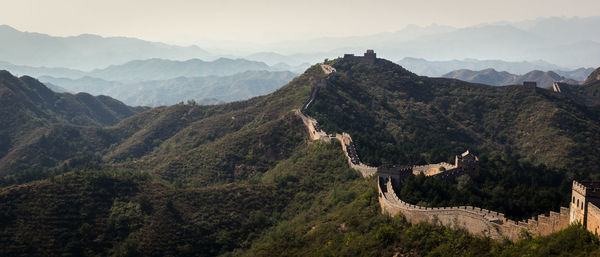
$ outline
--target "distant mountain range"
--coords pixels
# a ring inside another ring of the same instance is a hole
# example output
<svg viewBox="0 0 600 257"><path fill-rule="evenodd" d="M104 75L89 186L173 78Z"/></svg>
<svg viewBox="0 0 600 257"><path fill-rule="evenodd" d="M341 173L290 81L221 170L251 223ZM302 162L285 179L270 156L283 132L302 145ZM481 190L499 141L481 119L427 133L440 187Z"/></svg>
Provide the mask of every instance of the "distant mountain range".
<svg viewBox="0 0 600 257"><path fill-rule="evenodd" d="M247 99L260 95L271 93L293 79L297 74L286 71L247 71L226 76L180 77L162 80L157 80L133 82L111 81L87 76L79 79L57 78L46 76L39 77L41 81L49 87L55 87L59 90L62 88L71 92L87 92L94 95L106 95L111 96L129 105L136 106L155 106L170 105L189 100L193 100L200 104L210 104L228 102Z"/></svg>
<svg viewBox="0 0 600 257"><path fill-rule="evenodd" d="M569 71L559 70L552 70L556 73L561 76L579 81L584 81L594 70L594 68L589 67L591 68L580 68L573 70Z"/></svg>
<svg viewBox="0 0 600 257"><path fill-rule="evenodd" d="M527 62L528 61L518 62L511 62L499 60L481 60L471 59L440 61L430 61L419 58L406 57L396 62L408 70L424 76L438 77L443 76L450 72L463 69L477 71L491 69L508 72L514 74L525 74L531 71L536 70L554 71L556 73L567 78L579 81L585 80L590 73L595 69L593 68L580 68L572 70L543 61Z"/></svg>
<svg viewBox="0 0 600 257"><path fill-rule="evenodd" d="M396 62L405 68L417 74L425 76L438 77L449 72L460 69L479 70L490 68L516 74L523 74L533 70L550 70L565 69L563 68L543 61L533 62L511 62L500 60L485 60L469 59L440 61L431 61L420 58L406 57Z"/></svg>
<svg viewBox="0 0 600 257"><path fill-rule="evenodd" d="M555 17L517 22L508 22L478 25L460 28L437 25L423 27L412 25L393 32L351 37L322 38L274 43L268 45L247 47L246 43L237 45L237 50L246 48L254 52L261 47L288 57L284 62L298 61L303 62L315 62L335 56L341 56L345 53L361 53L365 49L375 49L381 57L397 60L410 56L434 60L472 59L491 60L542 60L571 69L577 67L593 67L600 66L600 34L591 32L600 27L600 16L580 18L561 18ZM439 72L437 76L450 71ZM501 70L499 67L491 67Z"/></svg>
<svg viewBox="0 0 600 257"><path fill-rule="evenodd" d="M106 68L85 72L78 70L62 68L31 67L22 65L15 65L5 62L0 62L0 69L6 69L15 74L25 74L39 78L43 82L50 88L56 92L85 92L95 95L107 95L134 106L140 105L149 106L171 105L182 101L193 100L200 104L210 104L227 102L245 99L269 93L291 81L297 74L287 71L290 66L281 65L271 66L261 62L238 59L221 58L213 61L204 61L197 59L178 61L159 59L138 60L119 65L113 65Z"/></svg>
<svg viewBox="0 0 600 257"><path fill-rule="evenodd" d="M411 25L393 32L379 33L364 36L319 38L264 44L253 44L245 42L230 42L220 45L208 42L196 42L204 48L195 46L183 47L123 37L103 37L89 34L71 37L58 37L37 33L22 32L5 25L0 26L0 52L1 60L15 64L30 66L63 67L88 71L113 65L118 65L135 60L155 58L177 60L199 59L212 60L219 57L238 58L265 62L269 65L298 66L307 67L306 63L320 62L325 58L341 56L345 53L361 53L366 49L375 49L381 57L398 60L410 56L432 60L474 59L485 60L527 60L541 66L556 65L555 67L530 67L525 70L510 70L497 66L477 67L457 67L439 71L433 70L427 73L412 71L429 76L439 76L450 71L463 68L477 70L492 68L518 74L533 70L569 70L579 67L600 67L600 33L590 33L600 27L600 16L581 18L561 18L555 17L515 22L484 24L461 28L440 25L422 26ZM301 68L289 71L301 72ZM530 60L545 60L540 62Z"/></svg>
<svg viewBox="0 0 600 257"><path fill-rule="evenodd" d="M457 70L443 75L442 77L449 78L453 78L469 82L487 84L497 86L521 84L525 81L533 81L537 82L538 87L550 87L555 82L559 82L576 85L580 83L579 81L563 77L556 73L551 71L546 72L535 70L522 75L517 75L509 73L505 71L500 72L490 68L484 70L476 71L465 69Z"/></svg>
<svg viewBox="0 0 600 257"><path fill-rule="evenodd" d="M15 64L32 66L65 67L83 70L89 70L110 65L124 63L132 60L141 59L158 58L178 60L184 60L192 58L211 58L211 54L196 46L182 47L132 38L118 37L104 37L87 34L70 37L57 37L39 33L22 32L6 25L0 25L0 55L3 61Z"/></svg>
<svg viewBox="0 0 600 257"><path fill-rule="evenodd" d="M177 61L161 59L135 60L121 65L112 65L106 68L92 71L87 74L88 76L108 80L126 82L133 82L170 79L180 77L222 76L230 75L251 70L270 70L271 67L262 62L250 61L243 59L231 59L222 58L208 62L197 59L192 59L184 61Z"/></svg>

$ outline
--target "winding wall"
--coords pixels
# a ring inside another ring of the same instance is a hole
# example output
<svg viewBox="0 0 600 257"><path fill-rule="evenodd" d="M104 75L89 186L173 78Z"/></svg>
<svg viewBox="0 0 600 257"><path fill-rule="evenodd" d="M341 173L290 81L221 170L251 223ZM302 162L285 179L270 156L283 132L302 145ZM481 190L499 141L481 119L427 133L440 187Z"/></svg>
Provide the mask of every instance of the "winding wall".
<svg viewBox="0 0 600 257"><path fill-rule="evenodd" d="M378 185L379 201L382 212L393 216L401 213L410 223L416 223L424 221L446 226L457 229L464 229L473 234L485 236L498 240L506 238L513 241L519 239L523 233L527 233L533 236L547 235L561 230L567 227L569 223L569 209L562 206L559 213L551 211L548 216L544 215L539 215L528 220L518 222L505 218L504 214L488 210L470 206L446 207L435 208L418 206L407 203L398 198L391 185L391 180L384 178L378 177Z"/></svg>
<svg viewBox="0 0 600 257"><path fill-rule="evenodd" d="M363 177L373 176L377 171L377 167L371 167L359 161L357 164L353 163L348 151L348 145L352 144L352 139L349 134L345 133L333 135L328 134L319 128L318 122L313 118L303 113L313 102L320 87L325 87L327 84L327 80L322 81L318 81L313 88L310 96L300 110L294 110L294 113L301 118L310 135L311 140L319 140L329 142L333 139L337 139L341 144L341 145L350 167L360 172ZM332 66L322 64L321 67L324 73L328 75L336 71Z"/></svg>
<svg viewBox="0 0 600 257"><path fill-rule="evenodd" d="M391 179L381 175L378 179L378 197L382 212L393 216L401 213L410 223L430 222L458 229L464 229L473 234L485 236L498 240L506 238L513 241L517 240L525 233L534 236L547 235L566 228L570 222L569 208L561 207L560 212L550 212L548 216L544 215L539 215L528 220L518 222L505 218L504 214L471 206L445 207L438 208L424 207L407 203L398 198L393 189ZM365 165L355 156L354 162L349 153L348 146L353 145L351 136L346 133L331 135L327 134L319 128L317 121L303 113L315 99L319 87L326 86L327 81L319 81L313 88L310 97L303 106L301 110L294 110L295 114L300 117L309 132L311 140L320 140L329 142L333 139L340 141L343 150L350 166L361 173L365 177L371 176L377 173L378 168ZM407 176L423 172L426 176L441 175L453 176L445 173L440 167L450 170L456 166L448 163L407 167ZM320 65L324 73L329 74L336 71L330 65ZM461 172L461 169L454 169L455 172Z"/></svg>

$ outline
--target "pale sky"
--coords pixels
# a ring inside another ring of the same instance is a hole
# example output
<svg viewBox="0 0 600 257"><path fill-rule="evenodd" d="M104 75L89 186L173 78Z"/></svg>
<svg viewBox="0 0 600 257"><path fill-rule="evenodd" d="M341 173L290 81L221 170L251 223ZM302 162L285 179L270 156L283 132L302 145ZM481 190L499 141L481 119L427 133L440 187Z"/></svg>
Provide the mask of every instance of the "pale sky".
<svg viewBox="0 0 600 257"><path fill-rule="evenodd" d="M430 0L371 0L367 1L349 0L145 0L0 0L0 23L12 26L23 31L37 32L60 36L68 36L86 33L107 36L125 36L184 45L200 42L205 39L216 40L231 40L263 43L328 36L341 36L362 35L399 30L409 24L423 25L440 24L461 27L483 23L503 21L517 21L551 16L580 17L600 15L600 0L594 0Z"/></svg>

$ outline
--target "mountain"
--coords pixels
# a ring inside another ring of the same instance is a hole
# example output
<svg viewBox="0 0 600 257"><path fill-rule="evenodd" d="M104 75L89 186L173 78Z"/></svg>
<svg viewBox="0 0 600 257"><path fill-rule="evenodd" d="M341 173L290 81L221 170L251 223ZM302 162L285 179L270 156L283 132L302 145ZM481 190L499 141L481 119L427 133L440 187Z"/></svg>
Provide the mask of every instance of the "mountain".
<svg viewBox="0 0 600 257"><path fill-rule="evenodd" d="M598 68L589 75L584 82L584 84L593 84L599 81L600 81L600 68Z"/></svg>
<svg viewBox="0 0 600 257"><path fill-rule="evenodd" d="M575 41L584 41L588 40L600 42L600 36L590 33L600 22L600 16L593 16L589 17L552 17L540 18L513 23L512 25L516 27L537 35L547 38L554 38L554 41L561 43L567 43ZM556 35L561 35L560 37L556 37Z"/></svg>
<svg viewBox="0 0 600 257"><path fill-rule="evenodd" d="M214 61L207 62L197 59L192 59L184 61L176 61L160 59L138 60L119 65L112 65L106 68L91 71L87 75L93 77L112 81L133 82L170 79L180 77L193 77L208 76L212 75L217 76L223 76L251 70L267 70L271 67L261 62L250 61L243 59L231 59L221 58Z"/></svg>
<svg viewBox="0 0 600 257"><path fill-rule="evenodd" d="M309 39L268 44L262 47L283 56L293 57L296 61L313 63L330 57L341 56L345 53L362 51L364 49L377 49L380 56L385 56L389 59L399 60L410 56L433 60L443 60L464 59L525 61L542 60L559 65L567 69L579 67L597 67L600 51L600 38L591 32L600 25L600 16L579 18L550 17L518 22L505 22L480 24L461 28L456 28L439 25L421 27L412 25L389 33L372 33L367 35L351 37L334 37ZM466 69L479 70L490 68L507 71L511 73L520 74L533 70L556 70L549 67L529 67L518 71L494 66L476 67L455 67L433 73L424 73L407 66L408 69L422 75L438 76L457 69ZM252 52L262 52L254 46L249 49L245 44L241 43L233 49L247 49Z"/></svg>
<svg viewBox="0 0 600 257"><path fill-rule="evenodd" d="M213 61L204 61L197 59L178 61L158 59L138 60L88 72L70 69L58 68L33 67L0 63L0 67L6 67L13 73L25 73L30 72L35 75L49 87L58 92L84 92L96 95L107 95L113 97L130 105L143 105L148 106L171 105L182 101L193 100L199 103L221 103L245 99L264 94L270 93L288 82L297 75L286 70L305 69L306 65L295 67L283 64L269 66L261 62L251 61L243 59L228 59L223 58Z"/></svg>
<svg viewBox="0 0 600 257"><path fill-rule="evenodd" d="M493 69L487 69L479 71L475 71L463 69L464 70L458 70L442 75L442 77L449 78L453 78L475 83L479 83L497 86L521 84L525 81L532 81L537 82L538 87L548 87L552 86L554 82L566 83L576 85L580 82L570 79L568 79L559 75L552 71L545 72L537 70L532 71L522 75L517 75L511 74L505 71L499 72Z"/></svg>
<svg viewBox="0 0 600 257"><path fill-rule="evenodd" d="M544 71L535 70L537 71L532 71L520 76L514 83L517 84L521 84L525 81L536 81L539 87L551 87L554 82L558 82L577 85L580 82L570 79L568 79L559 75L552 71L542 72Z"/></svg>
<svg viewBox="0 0 600 257"><path fill-rule="evenodd" d="M517 75L511 74L505 71L499 72L491 68L479 71L476 71L465 69L458 70L450 72L441 76L447 78L453 78L465 81L476 83L480 83L490 85L500 86L505 85L510 85L512 81L516 81L519 76Z"/></svg>
<svg viewBox="0 0 600 257"><path fill-rule="evenodd" d="M481 155L481 178L473 178L473 187L497 193L489 197L473 194L473 203L491 204L497 211L513 205L512 215L523 215L540 210L547 211L569 201L569 187L556 186L556 182L593 175L598 164L598 111L542 88L531 90L521 86L495 87L450 79L420 77L389 61L378 59L371 65L352 59L340 58L326 62L337 70L329 76L319 65L313 65L301 75L271 94L221 105L203 106L184 104L154 108L127 118L111 126L55 126L43 137L31 139L11 157L23 165L17 169L5 168L0 191L0 254L4 256L112 255L209 256L301 256L330 255L359 256L428 255L511 256L528 254L542 256L548 253L587 255L598 254L600 244L594 235L577 226L546 237L526 238L516 243L498 242L427 223L411 225L402 218L383 215L379 207L376 180L362 177L351 168L338 142L311 141L301 118L292 111L312 99L306 113L317 119L327 133L348 132L353 136L361 160L372 165L383 163L411 164L445 161L467 148ZM505 179L492 180L488 173L496 171L492 165L512 164L501 169ZM53 163L41 158L55 158Z"/></svg>
<svg viewBox="0 0 600 257"><path fill-rule="evenodd" d="M576 135L587 135L600 128L596 118L595 110L589 110L581 103L568 102L546 89L526 90L521 86L495 87L444 79L420 77L392 63L380 59L380 64L362 68L358 73L350 70L358 64L347 61L337 61L335 67L338 71L331 80L331 86L320 92L309 112L328 133L345 131L351 134L357 145L363 161L371 165L403 163L408 164L435 163L440 161L438 154L429 155L424 147L434 145L437 152L458 152L462 149L470 149L477 152L492 152L508 150L536 163L543 163L549 166L574 168L582 163L566 164L580 158L581 148L594 149L592 142L597 142L600 138L593 136L589 141ZM564 124L577 125L577 129L565 129ZM552 142L547 141L548 136L553 138ZM394 74L395 78L383 74ZM369 124L369 126L360 126L356 124Z"/></svg>
<svg viewBox="0 0 600 257"><path fill-rule="evenodd" d="M76 80L70 79L49 77L45 76L39 78L42 83L60 86L71 92L87 92L94 95L107 95L115 98L129 105L138 106L153 106L170 105L189 100L194 100L200 103L228 102L242 100L270 93L289 82L298 75L285 71L278 72L262 71L247 71L227 76L181 77L170 79L127 83L112 81L89 77L84 77Z"/></svg>
<svg viewBox="0 0 600 257"><path fill-rule="evenodd" d="M7 161L13 150L18 150L24 145L30 144L32 140L38 140L43 137L47 127L60 126L55 124L71 124L75 126L103 126L112 125L125 118L147 109L139 107L134 108L127 106L112 98L104 96L95 97L85 93L81 93L74 95L67 93L55 93L38 81L30 77L24 76L19 78L12 76L8 71L0 71L0 110L2 118L2 124L0 128L0 138L2 142L0 150L0 174L6 175L8 165L14 165L14 161Z"/></svg>
<svg viewBox="0 0 600 257"><path fill-rule="evenodd" d="M51 90L57 93L68 93L69 91L62 87L49 83L45 83L43 84Z"/></svg>
<svg viewBox="0 0 600 257"><path fill-rule="evenodd" d="M580 68L573 70L569 71L559 70L554 70L554 72L561 76L578 81L584 81L594 70L594 68Z"/></svg>
<svg viewBox="0 0 600 257"><path fill-rule="evenodd" d="M154 42L145 41L133 38L117 37L103 37L89 34L67 37L56 37L39 33L23 32L6 25L0 25L0 36L3 40L0 44L0 55L3 61L21 65L55 67L64 67L83 70L89 70L114 64L123 63L133 60L140 59L158 58L178 60L193 58L210 58L209 53L195 46L183 47Z"/></svg>
<svg viewBox="0 0 600 257"><path fill-rule="evenodd" d="M283 55L273 52L257 52L259 53L255 53L245 56L244 59L253 60L263 62L269 65L274 65L280 63L284 63L290 65L297 65L302 64L302 62L297 60L292 57Z"/></svg>
<svg viewBox="0 0 600 257"><path fill-rule="evenodd" d="M6 62L0 61L0 69L9 71L14 74L20 74L34 77L47 76L59 77L64 78L70 78L75 79L80 77L85 76L85 72L79 70L63 68L34 67L30 66L22 65L16 65Z"/></svg>
<svg viewBox="0 0 600 257"><path fill-rule="evenodd" d="M510 62L499 60L486 60L468 59L444 61L429 61L424 59L407 57L397 61L398 64L417 74L425 76L439 77L455 70L465 69L470 70L483 70L491 68L492 69L505 71L514 74L524 74L533 70L550 70L565 69L560 67L543 61L531 62Z"/></svg>

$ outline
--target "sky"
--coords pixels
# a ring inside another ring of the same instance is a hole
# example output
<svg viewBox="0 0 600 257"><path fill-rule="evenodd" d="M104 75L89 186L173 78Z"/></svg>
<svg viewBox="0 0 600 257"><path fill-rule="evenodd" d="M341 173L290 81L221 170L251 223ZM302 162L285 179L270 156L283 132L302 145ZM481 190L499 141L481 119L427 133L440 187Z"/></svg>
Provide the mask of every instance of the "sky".
<svg viewBox="0 0 600 257"><path fill-rule="evenodd" d="M575 16L584 17L599 15L600 1L596 0L492 0L367 0L206 0L51 0L0 0L0 24L5 24L23 31L38 32L58 36L72 36L86 33L107 36L125 36L183 45L196 44L203 41L241 41L262 44L291 40L327 37L365 35L399 30L410 24L423 26L438 24L459 27L503 21L516 21L553 16L571 17Z"/></svg>

